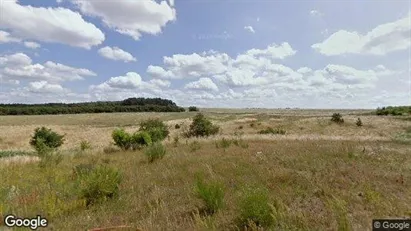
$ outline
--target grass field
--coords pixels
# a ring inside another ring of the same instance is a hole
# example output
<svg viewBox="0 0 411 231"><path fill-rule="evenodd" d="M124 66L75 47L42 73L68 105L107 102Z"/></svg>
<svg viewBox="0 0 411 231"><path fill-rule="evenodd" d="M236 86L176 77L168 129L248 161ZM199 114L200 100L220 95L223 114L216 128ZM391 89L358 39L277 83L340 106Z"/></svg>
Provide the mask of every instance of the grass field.
<svg viewBox="0 0 411 231"><path fill-rule="evenodd" d="M268 190L268 199L272 207L273 224L264 227L259 230L371 230L371 220L377 218L402 218L411 216L411 157L411 121L409 117L375 116L366 110L317 110L205 109L204 114L222 128L219 135L208 138L182 138L181 133L189 124L195 112L173 113L142 113L24 116L1 116L0 122L0 217L10 212L22 217L32 217L39 214L50 219L50 230L84 230L101 227L129 227L115 230L244 230L238 219L241 212L240 204L246 190L260 188ZM153 163L148 162L143 150L123 152L119 151L107 153L103 150L111 144L111 131L120 126L131 132L138 129L138 122L148 118L160 118L170 126L170 138L164 141L167 151L164 158ZM122 175L118 198L88 207L77 196L73 176L73 168L80 165L108 166L118 169ZM40 126L46 126L66 136L66 140L60 151L63 155L61 163L43 168L38 165L38 160L29 144L34 129ZM206 180L220 182L224 189L224 206L213 215L204 213L204 204L194 193L195 177L199 173L203 174ZM280 128L286 131L286 135L262 135L257 132L267 127ZM241 141L241 145L228 145L223 148L217 147L216 143L223 139ZM329 120L333 112L341 113L345 121L342 125L333 123ZM78 150L82 140L90 141L92 149L85 151ZM359 116L364 125L359 127L354 124ZM180 124L183 128L175 129L174 124ZM174 142L176 136L180 137L178 143Z"/></svg>

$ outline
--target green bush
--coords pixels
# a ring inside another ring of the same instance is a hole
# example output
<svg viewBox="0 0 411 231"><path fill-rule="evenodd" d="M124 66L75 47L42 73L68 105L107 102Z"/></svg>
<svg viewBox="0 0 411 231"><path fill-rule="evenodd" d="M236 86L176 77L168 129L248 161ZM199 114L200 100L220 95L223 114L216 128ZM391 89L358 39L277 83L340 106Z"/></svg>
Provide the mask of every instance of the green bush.
<svg viewBox="0 0 411 231"><path fill-rule="evenodd" d="M395 116L406 115L411 115L411 106L390 106L386 107L378 108L377 109L375 113L378 115L391 115Z"/></svg>
<svg viewBox="0 0 411 231"><path fill-rule="evenodd" d="M39 128L36 128L34 134L31 139L30 141L30 145L32 146L39 152L45 151L45 149L56 149L61 146L64 142L64 135L60 135L50 129L43 127Z"/></svg>
<svg viewBox="0 0 411 231"><path fill-rule="evenodd" d="M193 122L191 124L187 134L187 137L191 137L193 136L198 137L203 136L201 137L207 136L214 135L218 133L220 129L218 126L212 124L212 122L208 119L201 113L199 113L193 118Z"/></svg>
<svg viewBox="0 0 411 231"><path fill-rule="evenodd" d="M83 140L82 142L81 140L80 146L80 150L83 151L90 149L91 149L91 145L90 142L89 142L85 140Z"/></svg>
<svg viewBox="0 0 411 231"><path fill-rule="evenodd" d="M158 159L159 159L163 158L166 154L166 150L164 146L159 142L157 142L150 146L145 150L145 154L148 158L148 161L151 163Z"/></svg>
<svg viewBox="0 0 411 231"><path fill-rule="evenodd" d="M108 199L112 199L118 196L119 190L119 186L122 180L122 176L120 172L116 169L105 166L98 166L94 168L85 170L81 172L82 174L78 175L80 199L85 199L87 206L104 201Z"/></svg>
<svg viewBox="0 0 411 231"><path fill-rule="evenodd" d="M332 122L340 124L344 123L344 119L343 119L341 114L339 113L333 113L331 120Z"/></svg>
<svg viewBox="0 0 411 231"><path fill-rule="evenodd" d="M356 124L358 127L363 126L363 124L360 118L358 118L356 122Z"/></svg>
<svg viewBox="0 0 411 231"><path fill-rule="evenodd" d="M259 131L258 133L261 134L279 134L283 135L286 134L286 131L282 129L278 128L274 129L270 127L266 127L268 128Z"/></svg>
<svg viewBox="0 0 411 231"><path fill-rule="evenodd" d="M198 108L194 106L191 106L188 108L189 112L195 111L199 111L199 109Z"/></svg>
<svg viewBox="0 0 411 231"><path fill-rule="evenodd" d="M134 150L137 149L138 149L144 146L148 146L152 144L152 140L150 135L148 132L142 131L141 132L137 132L132 135L131 140L131 145Z"/></svg>
<svg viewBox="0 0 411 231"><path fill-rule="evenodd" d="M253 223L258 226L266 227L272 225L274 221L272 214L272 209L269 203L268 190L259 188L250 189L245 191L239 203L240 215L239 219L242 226L246 226L251 223Z"/></svg>
<svg viewBox="0 0 411 231"><path fill-rule="evenodd" d="M150 120L142 121L140 124L140 131L144 131L148 133L150 135L152 142L156 142L164 140L169 134L169 132L168 128L164 122L158 119L148 119Z"/></svg>
<svg viewBox="0 0 411 231"><path fill-rule="evenodd" d="M128 133L123 129L117 129L112 132L112 137L114 141L114 144L123 150L129 150L131 147L131 135Z"/></svg>
<svg viewBox="0 0 411 231"><path fill-rule="evenodd" d="M224 206L224 188L222 184L217 182L215 182L205 183L203 177L197 176L196 181L195 190L196 196L202 200L205 206L205 211L210 214L212 214L216 212Z"/></svg>

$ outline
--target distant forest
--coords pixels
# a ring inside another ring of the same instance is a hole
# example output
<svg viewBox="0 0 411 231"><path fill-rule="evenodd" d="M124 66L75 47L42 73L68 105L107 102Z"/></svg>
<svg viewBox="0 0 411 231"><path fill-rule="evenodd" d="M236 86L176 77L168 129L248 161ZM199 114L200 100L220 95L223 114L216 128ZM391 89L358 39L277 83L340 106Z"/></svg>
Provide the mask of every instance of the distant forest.
<svg viewBox="0 0 411 231"><path fill-rule="evenodd" d="M64 103L31 104L0 104L0 115L34 115L57 114L69 114L92 113L102 113L125 112L184 112L185 109L176 105L173 101L159 98L129 98L122 101L105 101L95 102L73 103L66 104Z"/></svg>
<svg viewBox="0 0 411 231"><path fill-rule="evenodd" d="M401 115L411 115L411 106L389 106L387 107L377 108L376 113L378 115L392 115L396 116Z"/></svg>

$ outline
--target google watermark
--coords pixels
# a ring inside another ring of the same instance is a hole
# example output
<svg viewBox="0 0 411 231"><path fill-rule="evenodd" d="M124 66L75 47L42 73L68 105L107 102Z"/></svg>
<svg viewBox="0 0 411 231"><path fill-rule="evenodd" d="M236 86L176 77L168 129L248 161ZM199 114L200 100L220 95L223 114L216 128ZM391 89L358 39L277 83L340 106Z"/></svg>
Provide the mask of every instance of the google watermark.
<svg viewBox="0 0 411 231"><path fill-rule="evenodd" d="M399 219L380 219L378 220L373 220L372 223L373 231L411 231L411 220Z"/></svg>
<svg viewBox="0 0 411 231"><path fill-rule="evenodd" d="M48 225L48 221L46 218L42 218L39 214L34 218L22 218L11 214L5 216L4 221L5 226L12 228L15 227L29 228L33 230L35 230L41 227L47 227Z"/></svg>

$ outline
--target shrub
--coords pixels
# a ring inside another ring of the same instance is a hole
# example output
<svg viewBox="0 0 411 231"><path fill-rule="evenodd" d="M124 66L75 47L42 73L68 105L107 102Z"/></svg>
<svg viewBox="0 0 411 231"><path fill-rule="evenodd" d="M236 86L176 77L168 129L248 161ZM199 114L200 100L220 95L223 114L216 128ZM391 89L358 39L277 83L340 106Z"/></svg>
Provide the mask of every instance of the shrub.
<svg viewBox="0 0 411 231"><path fill-rule="evenodd" d="M241 125L237 128L240 130L243 129L243 125Z"/></svg>
<svg viewBox="0 0 411 231"><path fill-rule="evenodd" d="M91 149L91 145L90 142L89 142L85 140L83 140L82 142L81 140L80 146L80 150L83 151L90 149Z"/></svg>
<svg viewBox="0 0 411 231"><path fill-rule="evenodd" d="M191 106L188 108L189 112L195 111L199 111L199 109L198 108L194 106Z"/></svg>
<svg viewBox="0 0 411 231"><path fill-rule="evenodd" d="M78 164L80 165L76 165L73 169L73 175L75 178L79 178L84 176L85 175L89 174L95 167L93 164Z"/></svg>
<svg viewBox="0 0 411 231"><path fill-rule="evenodd" d="M120 172L116 169L105 166L98 166L90 170L86 170L82 172L83 174L79 175L79 181L80 199L85 199L87 206L113 198L118 196L119 190L119 186L122 180L122 176Z"/></svg>
<svg viewBox="0 0 411 231"><path fill-rule="evenodd" d="M30 141L30 145L34 147L37 151L44 151L44 149L56 149L61 146L64 142L64 135L60 135L50 129L43 127L39 128L36 128L34 134L31 139Z"/></svg>
<svg viewBox="0 0 411 231"><path fill-rule="evenodd" d="M333 113L331 120L333 122L340 124L344 123L344 119L343 119L341 114L339 113Z"/></svg>
<svg viewBox="0 0 411 231"><path fill-rule="evenodd" d="M140 131L142 132L137 132L132 135L131 140L131 146L133 150L138 149L144 146L147 146L152 144L152 140L149 133L144 131Z"/></svg>
<svg viewBox="0 0 411 231"><path fill-rule="evenodd" d="M217 182L215 182L205 183L203 178L198 176L196 180L195 190L196 196L202 200L205 206L205 211L208 213L212 214L216 212L224 206L224 189L223 185Z"/></svg>
<svg viewBox="0 0 411 231"><path fill-rule="evenodd" d="M193 152L197 151L197 150L201 149L201 144L197 141L192 141L194 142L190 143L189 148L190 146L190 151Z"/></svg>
<svg viewBox="0 0 411 231"><path fill-rule="evenodd" d="M142 121L140 124L140 131L144 131L148 133L150 135L152 142L156 142L164 140L167 136L168 136L169 132L168 128L164 122L159 120L160 119L148 119L150 120Z"/></svg>
<svg viewBox="0 0 411 231"><path fill-rule="evenodd" d="M180 129L181 126L179 124L175 124L175 129Z"/></svg>
<svg viewBox="0 0 411 231"><path fill-rule="evenodd" d="M363 124L360 118L358 118L356 122L356 125L360 127L361 126L363 126Z"/></svg>
<svg viewBox="0 0 411 231"><path fill-rule="evenodd" d="M113 141L114 139L114 144L123 150L127 150L131 148L131 137L129 133L125 132L125 130L123 129L117 129L113 131L112 135Z"/></svg>
<svg viewBox="0 0 411 231"><path fill-rule="evenodd" d="M245 191L244 194L239 203L240 213L240 221L242 225L248 225L249 223L253 223L258 226L270 226L274 221L272 214L272 210L269 204L269 199L267 190L258 188L254 189Z"/></svg>
<svg viewBox="0 0 411 231"><path fill-rule="evenodd" d="M221 148L225 149L229 147L231 145L232 141L228 139L224 138L220 139L222 140L216 141L215 146L216 144L216 148Z"/></svg>
<svg viewBox="0 0 411 231"><path fill-rule="evenodd" d="M148 161L151 163L158 159L159 159L163 158L166 154L166 150L164 146L161 143L157 142L158 143L154 143L151 147L150 145L145 152L145 154L148 158Z"/></svg>
<svg viewBox="0 0 411 231"><path fill-rule="evenodd" d="M190 126L187 136L189 137L196 136L194 137L204 136L208 136L213 135L218 133L220 129L218 126L212 124L212 122L208 119L201 113L198 113L193 119L193 121Z"/></svg>
<svg viewBox="0 0 411 231"><path fill-rule="evenodd" d="M274 129L270 127L266 127L268 128L259 131L258 133L261 134L279 134L283 135L286 134L286 131L282 129L278 128Z"/></svg>

